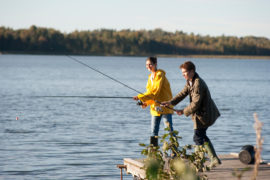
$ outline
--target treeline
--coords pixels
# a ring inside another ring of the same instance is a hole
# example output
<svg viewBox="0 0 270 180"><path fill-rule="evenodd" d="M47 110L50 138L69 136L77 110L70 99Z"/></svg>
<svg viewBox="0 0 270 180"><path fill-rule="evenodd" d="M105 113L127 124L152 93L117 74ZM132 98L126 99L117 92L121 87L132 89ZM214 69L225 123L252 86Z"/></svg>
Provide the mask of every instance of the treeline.
<svg viewBox="0 0 270 180"><path fill-rule="evenodd" d="M172 32L168 32L158 29L148 31L144 30L140 30L136 31L132 30L124 30L118 31L114 30L104 29L89 31L75 31L71 33L63 33L55 29L32 26L28 29L23 29L15 30L4 27L0 27L0 52L5 53L31 53L54 54L73 54L96 55L165 55L249 55L270 56L270 40L266 38L250 36L240 38L232 36L222 36L216 37L196 35L192 33L188 34L181 31Z"/></svg>

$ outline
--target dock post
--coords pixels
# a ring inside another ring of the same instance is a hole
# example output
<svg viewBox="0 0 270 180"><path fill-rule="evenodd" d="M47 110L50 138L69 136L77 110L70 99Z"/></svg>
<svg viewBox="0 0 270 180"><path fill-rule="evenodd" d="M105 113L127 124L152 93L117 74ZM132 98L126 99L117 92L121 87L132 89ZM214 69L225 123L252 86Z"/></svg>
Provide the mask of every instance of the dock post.
<svg viewBox="0 0 270 180"><path fill-rule="evenodd" d="M121 180L123 180L123 176L122 171L123 167L125 169L128 167L126 165L118 164L117 165L117 166L120 170L120 174Z"/></svg>

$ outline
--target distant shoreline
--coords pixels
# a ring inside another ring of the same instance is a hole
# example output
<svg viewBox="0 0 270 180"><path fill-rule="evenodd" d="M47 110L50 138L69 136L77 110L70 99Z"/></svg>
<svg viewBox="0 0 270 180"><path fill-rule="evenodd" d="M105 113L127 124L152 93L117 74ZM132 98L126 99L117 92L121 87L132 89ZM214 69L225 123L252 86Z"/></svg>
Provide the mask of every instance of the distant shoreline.
<svg viewBox="0 0 270 180"><path fill-rule="evenodd" d="M172 57L181 58L211 58L228 59L263 59L270 60L270 56L255 56L239 55L158 55L158 57L170 57L174 58Z"/></svg>
<svg viewBox="0 0 270 180"><path fill-rule="evenodd" d="M239 55L172 55L156 54L155 56L159 57L176 58L208 58L212 59L216 58L221 59L261 59L270 60L270 56L265 56ZM105 55L99 54L64 54L58 53L60 54L55 54L36 52L31 53L15 52L0 52L0 55L40 55L56 55L63 56L67 55L82 56L113 56L118 57L116 56L123 57L146 57L151 55L117 55L103 54Z"/></svg>

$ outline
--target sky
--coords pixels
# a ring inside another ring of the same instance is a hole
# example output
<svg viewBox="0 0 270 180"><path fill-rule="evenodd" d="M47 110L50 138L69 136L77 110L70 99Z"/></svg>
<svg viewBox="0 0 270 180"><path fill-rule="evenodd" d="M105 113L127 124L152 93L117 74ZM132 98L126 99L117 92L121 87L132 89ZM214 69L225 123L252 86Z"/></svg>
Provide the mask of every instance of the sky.
<svg viewBox="0 0 270 180"><path fill-rule="evenodd" d="M107 29L120 30L124 29L137 30L152 30L159 28L169 32L182 31L189 34L192 33L199 35L222 36L220 35L241 37L253 35L253 36L270 38L270 0L0 0L0 26L16 29L28 28L33 25L40 27L53 28L64 33L69 33L76 30L80 31L85 30Z"/></svg>

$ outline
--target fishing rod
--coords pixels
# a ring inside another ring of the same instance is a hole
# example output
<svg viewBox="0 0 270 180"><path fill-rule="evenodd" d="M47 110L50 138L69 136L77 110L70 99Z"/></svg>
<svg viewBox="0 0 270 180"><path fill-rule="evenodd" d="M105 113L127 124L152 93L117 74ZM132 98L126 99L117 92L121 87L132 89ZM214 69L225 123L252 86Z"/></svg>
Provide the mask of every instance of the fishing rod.
<svg viewBox="0 0 270 180"><path fill-rule="evenodd" d="M164 107L174 111L177 112L178 110L165 105L162 105L162 103L160 101L154 100L155 102L163 106ZM138 105L142 105L144 104L140 101L136 104Z"/></svg>
<svg viewBox="0 0 270 180"><path fill-rule="evenodd" d="M96 72L116 82L136 92L140 94L145 94L135 89L120 81L106 74L95 68L94 68L91 66L85 63L84 63L73 57L68 55L66 55L67 57L76 62L91 69ZM174 111L178 111L177 110L168 106L163 106L166 108L170 109ZM141 105L143 104L140 100L137 104L137 105ZM162 105L162 103L156 100L155 101L155 102L161 105Z"/></svg>

